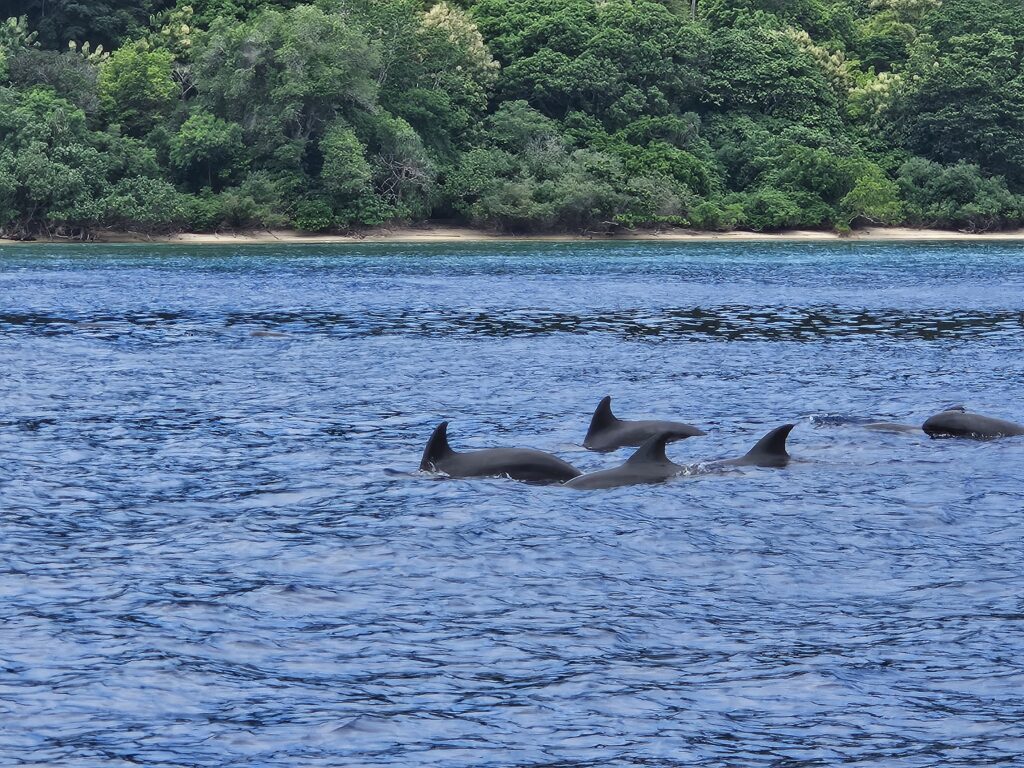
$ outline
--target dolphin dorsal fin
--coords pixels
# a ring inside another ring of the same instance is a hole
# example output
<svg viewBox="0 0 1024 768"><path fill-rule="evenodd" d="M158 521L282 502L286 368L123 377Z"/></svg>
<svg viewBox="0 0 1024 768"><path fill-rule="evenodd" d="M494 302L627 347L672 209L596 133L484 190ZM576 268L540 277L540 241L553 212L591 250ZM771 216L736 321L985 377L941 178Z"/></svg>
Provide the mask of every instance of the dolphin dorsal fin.
<svg viewBox="0 0 1024 768"><path fill-rule="evenodd" d="M644 442L626 462L626 464L669 463L666 453L666 444L671 436L670 432L663 432L653 436Z"/></svg>
<svg viewBox="0 0 1024 768"><path fill-rule="evenodd" d="M420 471L427 471L432 470L437 462L449 456L454 455L454 451L450 447L447 438L447 432L448 422L446 421L441 423L436 427L429 440L423 453L420 466Z"/></svg>
<svg viewBox="0 0 1024 768"><path fill-rule="evenodd" d="M787 437L796 424L787 424L774 429L766 434L743 458L752 460L779 459L788 459L789 455L786 446Z"/></svg>
<svg viewBox="0 0 1024 768"><path fill-rule="evenodd" d="M611 409L611 396L605 396L598 405L593 414L588 432L588 436L593 434L598 431L606 428L618 422Z"/></svg>

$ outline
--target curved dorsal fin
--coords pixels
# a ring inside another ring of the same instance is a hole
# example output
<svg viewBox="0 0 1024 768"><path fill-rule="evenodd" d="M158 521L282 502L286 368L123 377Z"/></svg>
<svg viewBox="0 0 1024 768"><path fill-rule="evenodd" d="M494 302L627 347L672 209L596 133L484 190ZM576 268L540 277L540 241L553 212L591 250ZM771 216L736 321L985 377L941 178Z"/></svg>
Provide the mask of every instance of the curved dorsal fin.
<svg viewBox="0 0 1024 768"><path fill-rule="evenodd" d="M420 471L428 471L432 470L437 462L445 458L454 454L454 452L450 447L447 438L447 432L448 422L444 421L437 426L431 436L426 446L422 456L420 467Z"/></svg>
<svg viewBox="0 0 1024 768"><path fill-rule="evenodd" d="M626 464L653 463L667 463L669 460L666 455L666 444L673 433L667 432L663 432L653 436L644 442L626 462Z"/></svg>
<svg viewBox="0 0 1024 768"><path fill-rule="evenodd" d="M770 431L745 455L743 459L756 460L789 458L786 446L787 437L796 424L786 424Z"/></svg>
<svg viewBox="0 0 1024 768"><path fill-rule="evenodd" d="M605 396L598 405L593 414L588 432L588 436L593 434L598 431L606 428L618 422L611 409L611 396Z"/></svg>

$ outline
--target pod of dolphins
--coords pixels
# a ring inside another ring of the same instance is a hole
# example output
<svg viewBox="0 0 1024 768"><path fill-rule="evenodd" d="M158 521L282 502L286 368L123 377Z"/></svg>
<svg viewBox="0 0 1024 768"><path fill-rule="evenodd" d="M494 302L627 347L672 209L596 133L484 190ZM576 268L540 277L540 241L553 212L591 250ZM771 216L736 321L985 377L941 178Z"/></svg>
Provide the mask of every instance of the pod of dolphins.
<svg viewBox="0 0 1024 768"><path fill-rule="evenodd" d="M611 397L602 398L593 416L582 446L592 451L609 452L622 447L639 447L626 462L619 466L586 474L554 455L534 449L504 447L462 452L453 451L447 440L448 422L443 422L435 429L424 450L419 470L455 478L504 477L531 483L559 484L578 490L601 489L662 482L679 475L714 471L734 466L785 467L791 459L785 443L795 424L785 424L770 431L742 457L686 466L674 463L666 456L666 444L707 433L686 423L661 420L628 420L616 418L611 409ZM1024 435L1024 425L969 412L962 408L951 408L929 417L921 427L885 422L865 425L872 429L899 431L922 431L933 438L961 438L981 440Z"/></svg>

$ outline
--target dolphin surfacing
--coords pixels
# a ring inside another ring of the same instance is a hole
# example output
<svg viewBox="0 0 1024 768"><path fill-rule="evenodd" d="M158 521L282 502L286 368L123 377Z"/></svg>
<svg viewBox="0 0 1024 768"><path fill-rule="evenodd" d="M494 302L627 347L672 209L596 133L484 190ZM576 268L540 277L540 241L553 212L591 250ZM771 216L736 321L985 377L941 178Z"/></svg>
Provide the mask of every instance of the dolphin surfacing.
<svg viewBox="0 0 1024 768"><path fill-rule="evenodd" d="M619 419L611 411L611 396L605 396L600 402L593 415L583 445L586 449L601 452L609 452L625 446L640 446L651 438L663 434L667 435L667 441L670 442L696 436L702 436L707 433L696 427L685 423L660 420L641 420L635 421Z"/></svg>
<svg viewBox="0 0 1024 768"><path fill-rule="evenodd" d="M579 476L567 482L566 487L582 490L605 489L630 485L659 483L685 471L685 467L674 463L665 454L666 443L673 437L673 432L662 432L650 438L621 466Z"/></svg>
<svg viewBox="0 0 1024 768"><path fill-rule="evenodd" d="M973 413L958 409L951 409L935 414L925 421L921 429L932 438L961 438L985 440L1003 437L1024 435L1024 425L1009 421Z"/></svg>
<svg viewBox="0 0 1024 768"><path fill-rule="evenodd" d="M506 477L527 482L540 483L561 483L581 475L579 470L551 454L538 450L514 448L495 448L463 452L456 452L450 446L447 439L448 422L442 422L435 429L424 450L419 469L428 472L439 472L454 478L485 477Z"/></svg>
<svg viewBox="0 0 1024 768"><path fill-rule="evenodd" d="M791 459L787 449L787 439L795 424L785 424L770 431L749 451L741 457L713 462L705 466L711 468L729 466L753 466L771 468L781 468L787 466Z"/></svg>

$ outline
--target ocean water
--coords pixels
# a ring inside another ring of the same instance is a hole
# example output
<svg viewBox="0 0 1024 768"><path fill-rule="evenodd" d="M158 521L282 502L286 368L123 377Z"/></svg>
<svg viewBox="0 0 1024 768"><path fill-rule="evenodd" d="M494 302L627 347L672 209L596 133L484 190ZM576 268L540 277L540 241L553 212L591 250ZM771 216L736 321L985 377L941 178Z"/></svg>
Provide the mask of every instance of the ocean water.
<svg viewBox="0 0 1024 768"><path fill-rule="evenodd" d="M1024 248L1015 244L488 244L301 247L0 246L0 765L84 766L786 766L967 766L1024 765L1024 438L981 443L866 431L867 420L917 423L949 404L1024 422ZM580 447L591 412L606 393L620 416L674 418L702 426L709 435L672 444L668 455L680 464L740 455L769 429L792 420L792 466L679 478L666 484L584 493L499 479L443 480L415 472L427 436L443 418L456 449L504 445L544 448L587 470L616 465L630 453L590 454Z"/></svg>

